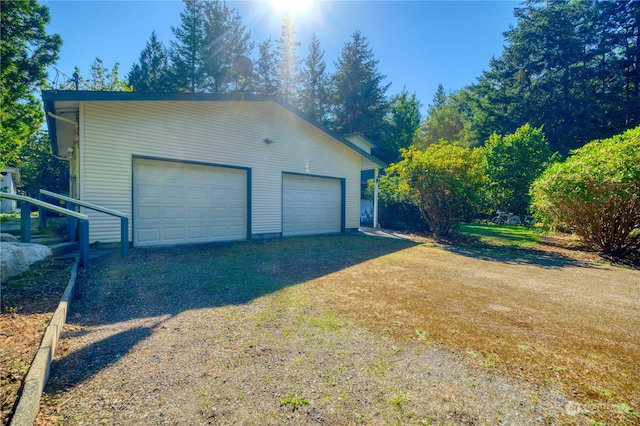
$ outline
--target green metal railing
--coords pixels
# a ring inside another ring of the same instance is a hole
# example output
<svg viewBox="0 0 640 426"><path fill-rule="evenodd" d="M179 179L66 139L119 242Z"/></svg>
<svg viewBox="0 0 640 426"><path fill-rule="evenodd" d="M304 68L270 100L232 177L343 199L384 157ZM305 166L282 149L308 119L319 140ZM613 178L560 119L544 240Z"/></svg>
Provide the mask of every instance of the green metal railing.
<svg viewBox="0 0 640 426"><path fill-rule="evenodd" d="M81 266L87 267L89 262L89 223L88 216L65 208L26 196L11 194L0 192L0 198L12 199L21 202L20 206L21 210L21 242L27 243L31 243L31 221L30 214L32 205L37 206L41 211L49 210L63 215L72 218L79 223L79 256Z"/></svg>
<svg viewBox="0 0 640 426"><path fill-rule="evenodd" d="M41 189L40 194L41 199L44 196L67 202L67 209L74 210L76 206L80 206L86 208L120 218L121 222L121 256L125 257L128 256L129 248L129 240L128 236L129 224L128 226L129 220L126 214L118 211L106 208L90 203ZM69 232L70 238L75 238L75 219L70 218L69 225ZM46 214L40 214L40 228L46 228Z"/></svg>

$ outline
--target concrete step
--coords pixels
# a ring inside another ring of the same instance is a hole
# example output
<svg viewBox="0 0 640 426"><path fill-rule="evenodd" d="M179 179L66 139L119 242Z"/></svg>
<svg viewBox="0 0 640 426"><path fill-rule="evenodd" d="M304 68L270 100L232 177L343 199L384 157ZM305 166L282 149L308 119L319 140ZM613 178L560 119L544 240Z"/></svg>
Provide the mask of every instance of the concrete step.
<svg viewBox="0 0 640 426"><path fill-rule="evenodd" d="M51 245L65 242L68 240L64 237L49 237L33 236L32 234L31 243L33 243L50 246ZM18 240L20 240L19 237Z"/></svg>
<svg viewBox="0 0 640 426"><path fill-rule="evenodd" d="M21 224L19 219L17 220L13 220L0 223L0 233L5 233L10 234L16 236L20 236L21 230ZM39 224L39 219L35 219L31 218L31 235L33 236L41 233L38 228Z"/></svg>

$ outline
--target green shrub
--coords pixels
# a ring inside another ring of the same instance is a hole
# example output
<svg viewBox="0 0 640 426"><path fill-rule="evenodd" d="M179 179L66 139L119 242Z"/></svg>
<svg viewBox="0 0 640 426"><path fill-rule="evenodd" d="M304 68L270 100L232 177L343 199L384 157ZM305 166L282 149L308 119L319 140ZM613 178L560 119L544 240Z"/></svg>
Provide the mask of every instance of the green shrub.
<svg viewBox="0 0 640 426"><path fill-rule="evenodd" d="M423 151L413 148L402 151L403 160L389 167L387 173L397 179L397 191L415 204L432 231L437 235L445 235L449 233L454 223L473 214L474 206L477 202L479 191L486 180L482 168L482 158L479 150L474 150L445 142L441 142L430 146Z"/></svg>
<svg viewBox="0 0 640 426"><path fill-rule="evenodd" d="M483 149L485 160L485 172L490 182L487 188L488 204L492 213L498 210L504 210L522 215L526 214L530 205L529 187L549 164L552 156L549 146L541 128L534 128L526 124L517 129L515 133L502 136L495 133L490 136Z"/></svg>
<svg viewBox="0 0 640 426"><path fill-rule="evenodd" d="M532 206L538 216L549 223L567 227L576 233L586 245L611 255L621 256L640 249L640 126L605 140L596 140L574 151L566 161L552 165L531 186Z"/></svg>

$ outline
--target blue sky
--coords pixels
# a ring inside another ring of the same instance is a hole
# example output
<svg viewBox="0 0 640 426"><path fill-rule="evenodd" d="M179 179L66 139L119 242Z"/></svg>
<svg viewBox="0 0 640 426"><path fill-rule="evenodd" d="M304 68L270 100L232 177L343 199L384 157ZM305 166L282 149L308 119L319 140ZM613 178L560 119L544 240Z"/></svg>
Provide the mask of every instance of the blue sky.
<svg viewBox="0 0 640 426"><path fill-rule="evenodd" d="M448 91L454 91L472 83L488 67L491 56L500 56L504 45L503 33L516 23L512 11L520 2L508 1L320 1L316 0L308 11L294 14L294 23L301 46L298 52L299 57L305 57L311 34L316 33L325 52L325 60L330 69L339 57L342 48L357 29L365 36L379 63L378 70L387 76L385 82L392 84L388 94L393 95L406 88L410 93L414 92L425 107L430 104L439 83ZM51 17L47 32L59 34L64 41L56 67L70 76L77 65L85 75L96 57L100 57L109 69L118 61L121 77L126 76L154 30L166 47L173 38L171 27L180 25L179 13L185 8L179 0L117 1L84 1L41 0L49 9ZM279 39L283 12L267 1L227 1L227 5L238 10L255 43L253 59L257 57L257 45L268 38ZM55 70L50 69L50 80L55 78Z"/></svg>

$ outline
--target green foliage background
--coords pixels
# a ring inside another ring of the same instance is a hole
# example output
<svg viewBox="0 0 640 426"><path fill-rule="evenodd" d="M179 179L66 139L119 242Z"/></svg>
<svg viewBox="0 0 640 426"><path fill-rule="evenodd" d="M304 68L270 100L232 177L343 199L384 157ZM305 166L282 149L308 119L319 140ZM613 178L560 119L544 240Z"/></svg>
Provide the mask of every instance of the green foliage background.
<svg viewBox="0 0 640 426"><path fill-rule="evenodd" d="M491 213L501 210L523 215L527 213L530 201L529 188L533 182L547 166L552 157L549 145L543 133L542 128L534 128L526 123L512 134L501 136L495 133L490 136L483 149L485 161L485 169L489 182L487 189L487 202Z"/></svg>
<svg viewBox="0 0 640 426"><path fill-rule="evenodd" d="M389 167L386 171L391 175L395 174L399 177L397 190L415 202L432 231L437 235L448 235L453 225L459 220L472 217L474 213L474 208L478 203L480 191L486 181L482 166L482 154L480 150L467 148L444 142L429 146L422 151L414 147L403 151L403 160Z"/></svg>
<svg viewBox="0 0 640 426"><path fill-rule="evenodd" d="M43 114L41 106L35 95L35 90L45 83L46 68L57 60L62 41L59 35L48 35L45 28L50 19L48 9L35 0L25 0L23 1L1 1L0 7L0 121L2 128L0 132L0 169L8 163L15 164L19 150L24 141L32 137L43 123Z"/></svg>
<svg viewBox="0 0 640 426"><path fill-rule="evenodd" d="M594 141L572 152L566 161L552 165L534 183L531 190L533 198L533 207L538 215L552 224L566 226L578 234L585 243L607 254L620 255L640 249L640 126L610 138Z"/></svg>

